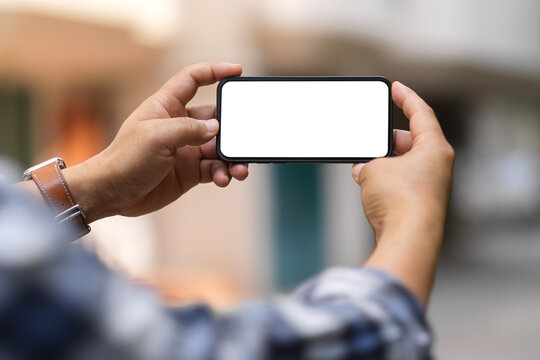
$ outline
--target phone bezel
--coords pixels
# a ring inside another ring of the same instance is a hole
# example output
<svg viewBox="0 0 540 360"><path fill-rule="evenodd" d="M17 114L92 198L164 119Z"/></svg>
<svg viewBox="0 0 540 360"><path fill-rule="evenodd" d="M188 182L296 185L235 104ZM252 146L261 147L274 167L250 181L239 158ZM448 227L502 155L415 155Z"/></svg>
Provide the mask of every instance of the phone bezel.
<svg viewBox="0 0 540 360"><path fill-rule="evenodd" d="M234 81L380 81L386 84L388 88L388 151L383 157L391 156L393 149L392 106L391 87L391 82L386 78L382 76L273 76L247 77L237 76L223 79L219 82L217 89L216 117L221 126L221 114L222 88L227 82ZM243 158L233 157L229 157L223 154L220 149L221 139L221 129L216 136L216 152L221 159L228 162L239 163L346 163L367 162L377 157L326 157L322 158L318 157L285 157L279 158L257 157L247 157Z"/></svg>

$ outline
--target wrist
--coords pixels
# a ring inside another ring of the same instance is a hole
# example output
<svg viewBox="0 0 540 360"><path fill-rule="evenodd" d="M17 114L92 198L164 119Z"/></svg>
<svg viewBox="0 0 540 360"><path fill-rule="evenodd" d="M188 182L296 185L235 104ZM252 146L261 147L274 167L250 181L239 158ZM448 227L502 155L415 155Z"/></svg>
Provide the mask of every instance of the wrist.
<svg viewBox="0 0 540 360"><path fill-rule="evenodd" d="M376 233L377 246L364 265L381 269L395 276L426 306L432 286L441 249L443 238L445 212L437 214L437 208L430 211L423 212L409 211L388 221L382 231Z"/></svg>
<svg viewBox="0 0 540 360"><path fill-rule="evenodd" d="M107 181L102 169L107 167L103 164L99 164L99 158L95 157L71 167L64 169L62 173L76 203L80 205L86 217L87 222L89 223L115 214L115 203L112 197L108 192Z"/></svg>
<svg viewBox="0 0 540 360"><path fill-rule="evenodd" d="M419 238L442 239L446 215L446 209L439 206L424 206L419 208L411 206L405 207L400 211L396 212L389 216L378 226L374 228L377 242L386 241L392 241L395 239L402 239L407 235L413 238Z"/></svg>

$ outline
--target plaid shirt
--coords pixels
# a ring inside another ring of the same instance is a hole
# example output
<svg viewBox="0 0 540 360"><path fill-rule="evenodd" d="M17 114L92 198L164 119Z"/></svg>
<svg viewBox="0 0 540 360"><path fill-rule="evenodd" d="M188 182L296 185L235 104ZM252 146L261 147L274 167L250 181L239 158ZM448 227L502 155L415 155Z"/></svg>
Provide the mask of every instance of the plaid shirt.
<svg viewBox="0 0 540 360"><path fill-rule="evenodd" d="M221 359L225 360L288 359L424 359L428 357L432 337L419 303L398 281L382 271L368 268L331 268L303 284L292 294L265 301L255 301L223 313L214 313L207 305L199 304L172 309L163 306L158 295L146 288L139 287L106 268L95 256L76 244L66 245L60 229L49 221L45 214L29 200L9 189L0 187L0 359L152 359Z"/></svg>

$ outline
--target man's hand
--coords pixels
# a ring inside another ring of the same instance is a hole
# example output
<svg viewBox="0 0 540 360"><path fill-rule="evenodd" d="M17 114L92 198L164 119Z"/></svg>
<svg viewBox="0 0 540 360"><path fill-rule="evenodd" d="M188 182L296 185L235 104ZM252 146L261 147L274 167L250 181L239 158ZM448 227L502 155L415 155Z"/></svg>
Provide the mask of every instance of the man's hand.
<svg viewBox="0 0 540 360"><path fill-rule="evenodd" d="M445 138L433 110L412 90L395 81L392 87L392 94L395 104L403 110L410 123L410 131L394 130L394 151L401 156L377 159L365 164L353 164L353 177L362 186L362 200L367 218L375 230L377 247L365 265L385 269L403 281L423 302L427 303L433 280L441 244L447 207L452 185L452 171L454 159L454 151Z"/></svg>
<svg viewBox="0 0 540 360"><path fill-rule="evenodd" d="M240 65L225 63L203 63L190 66L182 70L172 78L159 90L140 105L123 124L113 142L101 153L79 165L65 169L63 173L76 201L81 204L86 213L89 222L107 216L118 214L129 216L142 215L159 209L175 200L195 185L212 181L220 187L227 186L232 177L243 181L249 173L245 164L226 164L218 158L215 149L215 137L220 126L215 118L216 105L206 105L194 107L187 106L188 102L194 97L199 86L209 85L226 77L240 75L242 70Z"/></svg>

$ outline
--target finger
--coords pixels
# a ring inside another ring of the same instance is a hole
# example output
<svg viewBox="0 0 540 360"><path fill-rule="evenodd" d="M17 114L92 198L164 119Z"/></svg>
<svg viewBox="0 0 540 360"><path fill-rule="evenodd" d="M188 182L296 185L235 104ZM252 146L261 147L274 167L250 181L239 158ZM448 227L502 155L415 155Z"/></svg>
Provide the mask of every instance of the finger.
<svg viewBox="0 0 540 360"><path fill-rule="evenodd" d="M242 181L246 179L248 175L248 169L247 164L240 163L236 163L232 164L233 163L229 164L229 173L236 179L240 181Z"/></svg>
<svg viewBox="0 0 540 360"><path fill-rule="evenodd" d="M228 173L237 180L242 181L246 179L248 175L248 165L243 163L228 163ZM208 142L200 146L201 156L202 159L219 159L216 150L216 139L214 138Z"/></svg>
<svg viewBox="0 0 540 360"><path fill-rule="evenodd" d="M248 168L248 164L242 163L229 163L228 172L231 176L240 181L242 181L246 179L249 173ZM216 150L216 139L214 138L208 142L200 146L201 156L202 159L219 159Z"/></svg>
<svg viewBox="0 0 540 360"><path fill-rule="evenodd" d="M246 164L229 164L229 170L224 174L228 177L222 178L221 164L214 165L215 162L225 164L224 162L219 160L203 159L200 164L201 183L207 183L214 180L214 174L213 172L217 171L218 173L216 176L218 182L221 187L222 184L227 185L230 181L231 176L240 181L242 181L246 179L248 175L248 168Z"/></svg>
<svg viewBox="0 0 540 360"><path fill-rule="evenodd" d="M397 129L393 129L393 142L394 152L400 155L404 154L411 149L413 143L411 135L409 131Z"/></svg>
<svg viewBox="0 0 540 360"><path fill-rule="evenodd" d="M212 171L213 161L215 160L204 159L200 161L200 183L207 183L212 181Z"/></svg>
<svg viewBox="0 0 540 360"><path fill-rule="evenodd" d="M178 101L185 106L195 95L198 87L202 86L209 85L226 77L242 75L242 65L223 62L206 62L189 66L183 69L164 84L158 92L169 102L174 106L174 101Z"/></svg>
<svg viewBox="0 0 540 360"><path fill-rule="evenodd" d="M228 169L227 165L222 161L220 160L212 160L212 166L211 170L212 174L212 178L215 184L220 187L224 187L228 185L230 181L231 178Z"/></svg>
<svg viewBox="0 0 540 360"><path fill-rule="evenodd" d="M219 128L219 124L216 119L206 120L199 120L187 117L162 119L153 120L148 123L150 127L148 130L154 135L154 139L159 143L156 145L163 145L174 151L178 148L187 145L200 145L210 141L217 133Z"/></svg>
<svg viewBox="0 0 540 360"><path fill-rule="evenodd" d="M212 104L207 104L205 105L195 106L186 108L188 117L190 117L198 119L205 120L211 119L216 117L216 106Z"/></svg>
<svg viewBox="0 0 540 360"><path fill-rule="evenodd" d="M394 103L400 108L402 109L405 115L410 121L410 125L411 135L414 143L415 137L439 138L444 137L441 127L431 107L425 103L423 99L418 96L414 91L397 81L392 84L392 95Z"/></svg>
<svg viewBox="0 0 540 360"><path fill-rule="evenodd" d="M215 160L203 159L200 163L200 171L201 177L200 183L207 183L213 181L217 185L221 187L227 186L230 181L230 175L228 172L227 166L224 162L219 160Z"/></svg>
<svg viewBox="0 0 540 360"><path fill-rule="evenodd" d="M214 138L212 139L206 143L200 146L201 156L201 158L208 159L219 159L219 158L216 151L216 139Z"/></svg>

